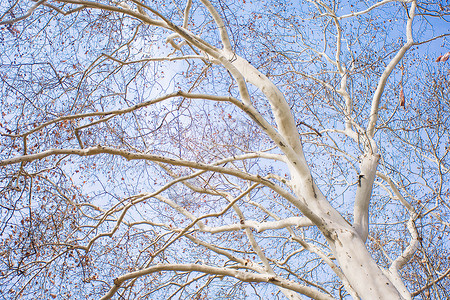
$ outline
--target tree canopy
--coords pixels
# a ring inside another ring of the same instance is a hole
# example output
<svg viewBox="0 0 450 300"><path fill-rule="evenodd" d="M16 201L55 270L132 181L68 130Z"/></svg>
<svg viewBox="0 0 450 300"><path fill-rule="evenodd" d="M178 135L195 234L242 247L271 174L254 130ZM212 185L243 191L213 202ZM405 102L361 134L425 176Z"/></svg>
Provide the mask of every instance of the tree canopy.
<svg viewBox="0 0 450 300"><path fill-rule="evenodd" d="M7 0L0 3L0 101L1 105L0 126L0 299L450 299L449 197L450 107L449 37L450 5L441 1L369 1L131 0L125 1L101 0Z"/></svg>

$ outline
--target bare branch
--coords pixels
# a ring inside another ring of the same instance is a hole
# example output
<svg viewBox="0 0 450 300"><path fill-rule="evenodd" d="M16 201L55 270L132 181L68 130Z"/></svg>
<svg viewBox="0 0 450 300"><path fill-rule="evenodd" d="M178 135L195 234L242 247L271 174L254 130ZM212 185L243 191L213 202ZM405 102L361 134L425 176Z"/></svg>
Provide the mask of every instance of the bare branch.
<svg viewBox="0 0 450 300"><path fill-rule="evenodd" d="M331 300L333 298L323 293L292 281L272 275L263 275L251 273L225 268L212 267L198 264L159 264L146 269L130 273L119 277L114 280L114 286L106 295L101 298L103 300L110 299L118 290L125 281L153 273L163 271L173 271L186 272L193 271L216 275L233 277L245 282L260 282L271 283L284 288L298 292L315 299Z"/></svg>

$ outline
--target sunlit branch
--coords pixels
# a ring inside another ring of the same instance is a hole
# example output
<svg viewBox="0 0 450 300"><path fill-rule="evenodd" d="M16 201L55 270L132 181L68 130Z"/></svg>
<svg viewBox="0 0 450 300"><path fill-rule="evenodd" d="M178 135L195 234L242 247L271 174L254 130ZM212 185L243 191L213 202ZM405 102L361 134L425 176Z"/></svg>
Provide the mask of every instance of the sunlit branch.
<svg viewBox="0 0 450 300"><path fill-rule="evenodd" d="M192 0L188 0L185 7L183 14L184 17L183 22L183 26L184 28L188 28L189 20L189 15L192 4Z"/></svg>
<svg viewBox="0 0 450 300"><path fill-rule="evenodd" d="M294 291L298 292L312 298L320 300L332 300L334 298L326 294L313 289L278 276L252 273L226 268L213 267L204 265L194 264L159 264L149 268L134 272L118 277L114 281L114 285L107 294L100 298L103 300L110 299L119 289L124 282L128 280L161 271L174 271L185 272L189 271L200 272L214 275L234 277L244 282L261 282L270 283Z"/></svg>
<svg viewBox="0 0 450 300"><path fill-rule="evenodd" d="M365 154L361 159L360 168L360 172L358 176L358 185L355 198L353 217L354 222L353 226L358 233L364 241L367 239L369 228L369 206L375 178L376 171L380 157L380 154Z"/></svg>
<svg viewBox="0 0 450 300"><path fill-rule="evenodd" d="M174 61L181 60L194 59L198 59L202 60L206 59L204 56L196 55L176 56L174 57L157 57L145 58L137 60L129 61L123 61L119 59L113 57L107 54L102 54L106 57L122 65L125 65L134 64L146 62L163 61Z"/></svg>
<svg viewBox="0 0 450 300"><path fill-rule="evenodd" d="M450 35L450 33L446 33L448 34L442 34L426 40L418 42L416 42L412 45L421 45L427 43L428 43L437 39L446 38L444 37L449 37Z"/></svg>
<svg viewBox="0 0 450 300"><path fill-rule="evenodd" d="M408 231L409 231L411 235L411 239L408 246L407 246L405 250L403 250L402 254L394 260L389 268L390 272L396 272L398 273L400 269L402 269L405 264L411 259L417 250L419 246L419 235L417 231L416 227L414 223L415 219L412 217L408 220L407 225ZM399 280L401 281L399 274Z"/></svg>
<svg viewBox="0 0 450 300"><path fill-rule="evenodd" d="M308 227L314 225L309 219L302 217L291 217L289 218L275 221L265 222L259 222L252 220L246 220L242 223L238 223L217 227L212 227L206 226L200 230L211 233L217 233L229 231L236 231L241 230L247 228L251 228L255 229L257 233L267 230L271 230L285 228L290 226L299 227Z"/></svg>
<svg viewBox="0 0 450 300"><path fill-rule="evenodd" d="M399 2L408 3L413 1L411 0L384 0L378 2L373 5L362 11L357 12L353 12L349 14L341 16L338 17L338 21L339 20L346 18L353 17L361 15L366 14L372 10L385 4L392 2Z"/></svg>
<svg viewBox="0 0 450 300"><path fill-rule="evenodd" d="M381 75L378 83L377 88L373 95L372 104L369 121L366 131L370 139L374 137L376 123L378 118L380 101L388 78L391 73L403 57L406 52L414 43L412 33L412 25L415 14L415 11L417 4L415 0L413 0L410 7L409 12L408 20L406 26L406 33L407 41L400 49L394 57L389 63L384 70L382 75ZM374 145L371 146L374 147Z"/></svg>
<svg viewBox="0 0 450 300"><path fill-rule="evenodd" d="M398 285L399 290L403 290L405 298L410 298L409 293L406 288L402 282L399 272L402 267L411 259L417 250L419 246L419 235L417 231L416 227L414 223L419 216L415 211L411 204L404 199L396 185L389 177L385 175L380 172L377 172L377 176L378 176L388 183L393 192L395 196L409 212L410 217L407 223L407 227L411 237L409 244L403 251L401 255L391 262L388 275L391 277L394 284Z"/></svg>
<svg viewBox="0 0 450 300"><path fill-rule="evenodd" d="M71 14L79 11L87 7L84 6L80 6L74 9L71 9L67 11L65 11L53 5L46 3L45 3L42 5L48 7L65 16L67 16Z"/></svg>
<svg viewBox="0 0 450 300"><path fill-rule="evenodd" d="M261 267L246 260L238 257L230 253L230 251L227 251L197 238L190 234L186 234L185 237L192 241L192 242L196 244L204 247L220 255L222 255L226 257L230 260L239 263L240 267L245 268L247 268L253 270L257 272L263 272L263 269Z"/></svg>
<svg viewBox="0 0 450 300"><path fill-rule="evenodd" d="M315 254L323 260L330 268L342 281L346 289L349 293L354 299L358 299L357 293L352 287L349 281L346 277L342 271L332 260L332 258L316 246L312 244L307 242L295 234L295 233L291 227L286 227L291 236L292 240L300 244L303 248L305 250ZM249 201L249 203L261 209L265 213L277 221L282 219L276 215L268 210L259 203L253 201ZM283 262L278 263L285 264L288 258Z"/></svg>
<svg viewBox="0 0 450 300"><path fill-rule="evenodd" d="M141 13L137 11L130 9L119 7L98 3L99 2L76 0L55 0L58 2L76 4L86 7L99 9L108 11L112 11L120 13L125 13L142 21L148 24L160 27L167 28L167 23L163 21L152 19L148 16Z"/></svg>
<svg viewBox="0 0 450 300"><path fill-rule="evenodd" d="M210 13L214 20L217 25L225 51L232 51L232 50L228 34L224 23L217 11L211 3L210 1L206 0L200 0L206 7Z"/></svg>
<svg viewBox="0 0 450 300"><path fill-rule="evenodd" d="M388 183L393 192L397 198L401 203L408 211L411 216L415 217L417 213L415 211L411 204L408 202L406 200L401 194L397 187L397 184L396 184L386 175L380 172L377 172L376 175L381 178Z"/></svg>

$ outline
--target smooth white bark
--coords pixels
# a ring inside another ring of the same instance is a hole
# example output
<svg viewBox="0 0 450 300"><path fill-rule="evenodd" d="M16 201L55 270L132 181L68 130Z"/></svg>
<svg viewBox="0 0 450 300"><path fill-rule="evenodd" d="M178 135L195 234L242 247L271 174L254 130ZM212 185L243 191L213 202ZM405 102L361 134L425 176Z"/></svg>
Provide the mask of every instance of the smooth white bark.
<svg viewBox="0 0 450 300"><path fill-rule="evenodd" d="M373 188L374 181L380 156L379 154L368 154L361 157L360 172L358 179L358 185L355 198L354 211L354 227L364 242L366 240L369 232L369 206Z"/></svg>
<svg viewBox="0 0 450 300"><path fill-rule="evenodd" d="M284 152L288 160L294 156L296 163L290 163L291 181L295 193L302 200L304 205L297 207L308 216L314 216L313 223L324 233L331 245L342 269L349 282L359 296L366 295L363 299L403 299L395 287L377 265L365 247L364 240L342 217L328 202L314 183L302 152L300 140L287 102L277 88L262 74L238 56L235 64L240 71L248 81L256 85L265 94L272 106L280 134L289 142L289 146L296 150L297 156L288 151ZM368 227L368 213L367 209L378 162L378 155L373 155L364 165L364 170L367 174L364 191L360 192L360 205L357 214L361 219L360 225ZM287 148L279 147L283 151Z"/></svg>
<svg viewBox="0 0 450 300"><path fill-rule="evenodd" d="M273 275L264 275L226 268L214 267L198 264L157 264L157 265L121 276L114 280L114 285L108 293L100 299L102 300L111 298L125 281L135 278L161 271L199 272L221 276L229 276L245 282L258 282L271 283L286 289L298 292L314 299L322 300L333 300L334 298L324 293L311 288L283 278Z"/></svg>
<svg viewBox="0 0 450 300"><path fill-rule="evenodd" d="M87 156L105 154L121 156L129 160L140 159L226 174L268 186L295 205L306 217L295 217L269 222L258 222L250 220L214 228L207 226L200 220L209 216L197 217L172 201L159 195L155 196L192 221L191 226L197 225L203 231L213 233L244 229L253 248L265 266L267 274L248 273L242 271L194 264L178 265L157 265L121 276L114 281L114 286L104 299L109 299L125 281L159 271L192 271L223 276L230 276L246 282L269 282L280 287L283 292L293 298L298 297L292 290L316 299L332 299L328 295L277 276L254 239L250 228L254 228L259 232L270 229L286 228L290 226L317 226L326 238L351 289L362 299L410 299L410 295L401 280L398 272L414 253L417 248L418 237L414 226L413 215L408 225L412 238L409 247L393 263L388 272L380 269L367 250L365 243L369 230L369 206L379 158L373 138L374 137L381 97L389 75L413 43L412 34L412 22L415 14L416 2L412 1L406 28L407 41L387 66L381 76L372 100L371 111L367 128L368 144L361 162L359 179L355 199L353 227L334 209L318 188L315 183L304 155L299 133L289 105L280 90L263 74L242 57L234 53L223 21L211 3L206 0L201 0L210 13L218 28L224 49L217 49L190 32L187 27L191 2L189 0L184 13L183 27L176 26L152 10L148 7L143 7L137 12L125 6L119 8L89 1L68 0L64 2L124 13L141 20L147 24L167 28L174 32L166 40L178 51L186 43L198 48L199 52L205 54L204 59L215 63L219 62L235 77L240 93L240 99L207 95L193 95L180 92L144 103L139 106L106 113L93 113L60 118L46 123L28 132L24 136L59 121L94 116L116 116L176 96L181 96L192 99L201 98L232 103L247 113L278 146L284 155L282 160L288 164L291 178L289 184L295 196L265 178L238 170L219 166L218 163L206 164L154 155L137 153L101 146L84 149L53 149L34 154L20 156L0 161L0 166L37 160L56 155L72 155ZM338 17L322 3L313 2L327 9L327 13L332 14L338 30L335 61L332 61L342 76L341 87L338 92L346 101L345 123L347 135L356 138L351 126L352 99L346 90L347 75L340 59L341 41L341 34L338 20L362 14L391 1L384 0L363 11ZM246 83L253 84L264 94L272 109L276 126L270 125L252 104ZM146 14L141 13L144 8L156 14L162 21L152 19ZM230 200L229 210L239 198ZM183 43L177 44L175 38L185 39ZM120 224L126 209L116 223ZM111 232L104 235L113 234L118 225ZM197 58L201 56L191 56L186 58ZM186 234L186 228L179 235Z"/></svg>

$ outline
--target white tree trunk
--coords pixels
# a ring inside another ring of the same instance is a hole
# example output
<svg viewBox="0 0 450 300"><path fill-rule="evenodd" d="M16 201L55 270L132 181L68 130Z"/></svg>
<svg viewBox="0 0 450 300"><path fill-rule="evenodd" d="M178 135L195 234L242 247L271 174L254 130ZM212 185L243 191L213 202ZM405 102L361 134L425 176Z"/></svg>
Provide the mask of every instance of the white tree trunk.
<svg viewBox="0 0 450 300"><path fill-rule="evenodd" d="M394 285L379 267L370 254L365 246L365 242L358 232L348 223L341 216L329 203L316 186L315 193L316 198L312 197L305 198L304 200L313 213L321 222L317 225L327 239L337 260L339 265L351 286L356 292L361 299L383 299L387 300L398 299L404 299ZM303 195L308 186L304 184L298 184L296 190L297 195Z"/></svg>

